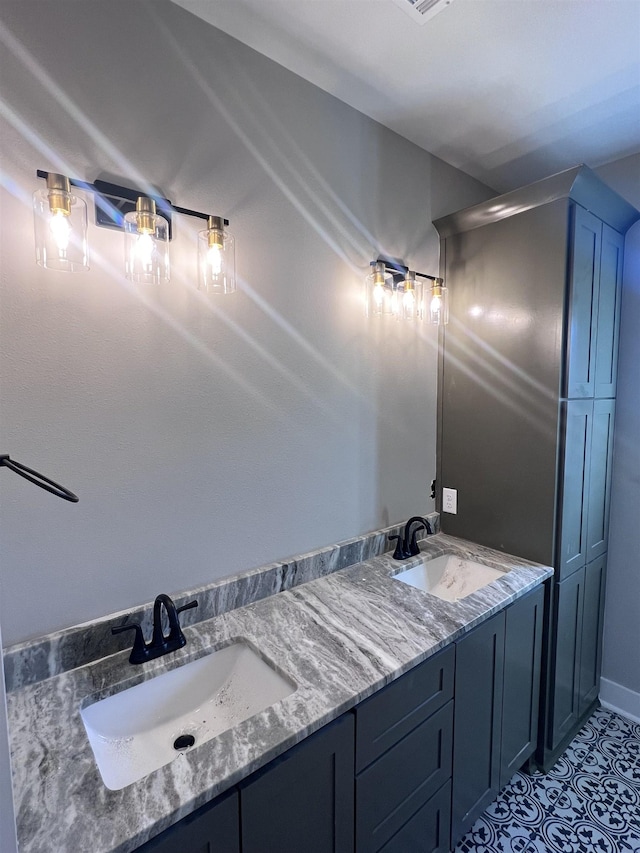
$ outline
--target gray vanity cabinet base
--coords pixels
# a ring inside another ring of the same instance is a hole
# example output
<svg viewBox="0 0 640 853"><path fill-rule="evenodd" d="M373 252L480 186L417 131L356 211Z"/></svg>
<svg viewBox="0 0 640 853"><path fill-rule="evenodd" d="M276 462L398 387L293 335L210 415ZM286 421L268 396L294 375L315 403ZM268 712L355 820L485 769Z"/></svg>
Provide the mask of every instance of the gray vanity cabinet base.
<svg viewBox="0 0 640 853"><path fill-rule="evenodd" d="M538 587L458 641L456 647L455 706L452 813L452 845L456 844L509 781L512 775L530 759L535 750L537 741L545 599L544 587Z"/></svg>
<svg viewBox="0 0 640 853"><path fill-rule="evenodd" d="M346 714L337 721L310 737L240 785L242 853L337 853L351 853L354 848L354 719L352 714Z"/></svg>
<svg viewBox="0 0 640 853"><path fill-rule="evenodd" d="M233 790L201 808L138 849L135 853L240 853L239 838L239 807L237 790Z"/></svg>

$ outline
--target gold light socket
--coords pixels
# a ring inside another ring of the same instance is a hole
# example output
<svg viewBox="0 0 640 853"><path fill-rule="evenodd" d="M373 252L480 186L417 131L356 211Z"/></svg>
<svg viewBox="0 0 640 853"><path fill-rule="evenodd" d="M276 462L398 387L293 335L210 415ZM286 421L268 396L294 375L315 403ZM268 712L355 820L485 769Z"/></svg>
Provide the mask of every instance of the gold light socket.
<svg viewBox="0 0 640 853"><path fill-rule="evenodd" d="M404 284L404 288L405 292L410 291L414 291L416 282L415 281L415 273L409 270L405 275Z"/></svg>
<svg viewBox="0 0 640 853"><path fill-rule="evenodd" d="M436 298L442 297L443 293L442 292L443 285L444 283L442 279L436 279L433 284L431 289L432 297Z"/></svg>
<svg viewBox="0 0 640 853"><path fill-rule="evenodd" d="M48 173L46 181L48 191L48 202L51 213L56 214L61 214L65 216L70 216L71 212L71 204L70 183L69 178L63 175L55 173Z"/></svg>
<svg viewBox="0 0 640 853"><path fill-rule="evenodd" d="M224 222L222 218L217 216L209 216L207 220L207 236L208 248L217 248L222 249L224 244Z"/></svg>
<svg viewBox="0 0 640 853"><path fill-rule="evenodd" d="M379 262L374 265L373 271L373 286L385 286L385 267L384 263Z"/></svg>
<svg viewBox="0 0 640 853"><path fill-rule="evenodd" d="M138 233L147 234L153 234L155 231L156 203L153 199L139 195L136 202L136 224Z"/></svg>

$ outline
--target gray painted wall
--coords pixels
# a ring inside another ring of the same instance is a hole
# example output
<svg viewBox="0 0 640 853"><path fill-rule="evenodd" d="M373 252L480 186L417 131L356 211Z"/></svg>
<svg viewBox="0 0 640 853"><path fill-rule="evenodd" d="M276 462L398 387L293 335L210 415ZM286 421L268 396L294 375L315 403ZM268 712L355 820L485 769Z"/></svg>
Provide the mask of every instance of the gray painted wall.
<svg viewBox="0 0 640 853"><path fill-rule="evenodd" d="M65 484L81 497L77 506L56 499L7 471L2 478L2 631L7 644L150 600L160 591L172 592L373 529L430 507L429 488L435 465L436 328L366 321L361 306L363 276L378 250L402 257L419 270L438 271L438 243L431 217L491 196L491 191L325 93L168 2L5 2L0 10L3 107L0 140L5 177L2 198L1 424L3 451ZM103 174L152 181L180 205L229 216L237 241L240 293L214 302L194 292L196 219L179 218L172 250L172 282L156 289L131 288L122 276L122 234L90 226L92 270L78 276L41 270L34 262L30 193L37 187L35 168L58 170L90 181Z"/></svg>
<svg viewBox="0 0 640 853"><path fill-rule="evenodd" d="M640 441L640 243L640 222L631 227L626 237L620 341L610 533L602 676L606 679L640 695ZM603 166L596 170L598 174L640 210L640 153Z"/></svg>

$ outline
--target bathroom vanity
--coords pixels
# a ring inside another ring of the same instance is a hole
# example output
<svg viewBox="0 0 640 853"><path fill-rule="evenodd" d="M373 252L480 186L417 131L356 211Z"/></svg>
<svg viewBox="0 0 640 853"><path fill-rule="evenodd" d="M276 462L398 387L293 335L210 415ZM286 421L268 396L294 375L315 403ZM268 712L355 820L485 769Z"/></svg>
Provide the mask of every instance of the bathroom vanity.
<svg viewBox="0 0 640 853"><path fill-rule="evenodd" d="M124 650L38 680L28 678L27 649L9 650L9 714L19 838L23 853L90 849L94 853L174 853L209 848L220 853L262 853L269 851L446 851L466 830L535 748L543 599L551 569L438 533L421 543L423 554L399 564L385 553L185 628L187 647L141 667L132 667ZM92 704L238 643L245 644L294 687L288 695L212 738L176 754L175 758L129 785L110 791L101 777L80 713ZM447 554L499 571L498 577L459 600L449 601L397 580L398 573ZM91 628L106 635L112 623L105 619ZM57 644L49 639L49 656ZM31 651L45 654L45 645Z"/></svg>

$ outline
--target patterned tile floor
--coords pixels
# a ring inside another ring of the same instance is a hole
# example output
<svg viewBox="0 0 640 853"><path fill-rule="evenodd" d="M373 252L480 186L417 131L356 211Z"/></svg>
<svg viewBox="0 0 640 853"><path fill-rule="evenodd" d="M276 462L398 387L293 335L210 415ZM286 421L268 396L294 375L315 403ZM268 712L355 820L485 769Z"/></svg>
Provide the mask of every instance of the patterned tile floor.
<svg viewBox="0 0 640 853"><path fill-rule="evenodd" d="M640 723L634 723L615 713L598 709L548 774L532 776L518 773L456 847L455 853L630 853L640 853Z"/></svg>

